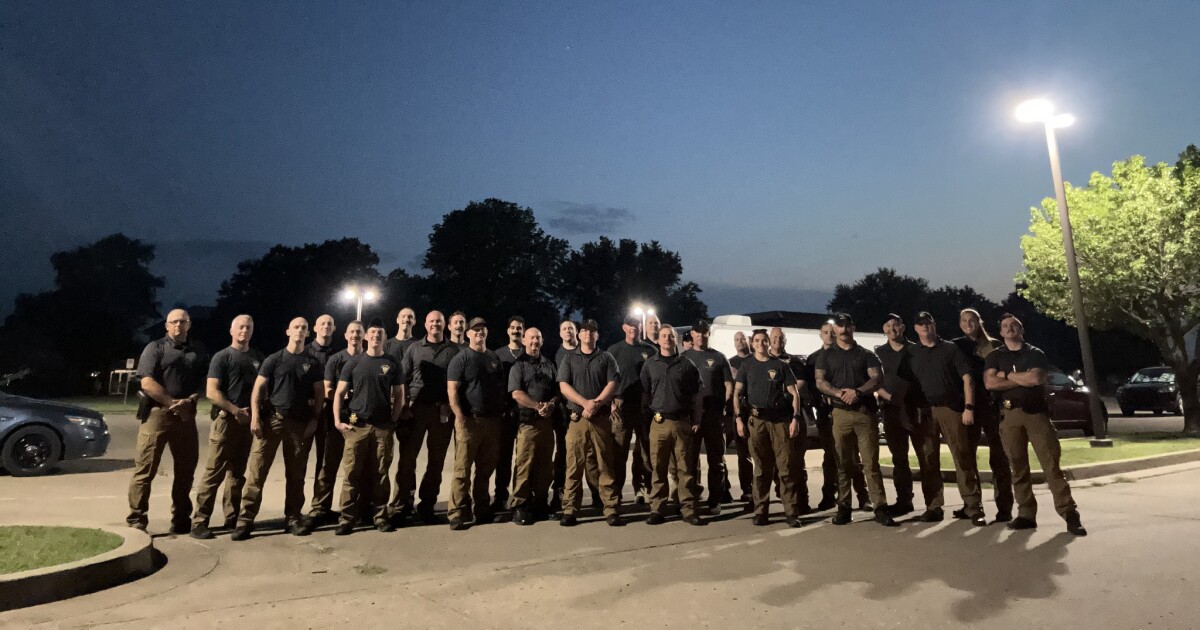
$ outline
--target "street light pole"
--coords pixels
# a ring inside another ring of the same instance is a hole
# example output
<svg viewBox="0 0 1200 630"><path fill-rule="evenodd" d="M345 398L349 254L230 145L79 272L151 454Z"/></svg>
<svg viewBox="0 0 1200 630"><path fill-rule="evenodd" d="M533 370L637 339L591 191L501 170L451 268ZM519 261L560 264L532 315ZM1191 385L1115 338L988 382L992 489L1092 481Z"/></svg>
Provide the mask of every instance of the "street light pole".
<svg viewBox="0 0 1200 630"><path fill-rule="evenodd" d="M356 320L361 321L364 302L373 302L378 296L377 292L373 289L354 286L349 286L343 290L342 295L343 299L347 301L356 301Z"/></svg>

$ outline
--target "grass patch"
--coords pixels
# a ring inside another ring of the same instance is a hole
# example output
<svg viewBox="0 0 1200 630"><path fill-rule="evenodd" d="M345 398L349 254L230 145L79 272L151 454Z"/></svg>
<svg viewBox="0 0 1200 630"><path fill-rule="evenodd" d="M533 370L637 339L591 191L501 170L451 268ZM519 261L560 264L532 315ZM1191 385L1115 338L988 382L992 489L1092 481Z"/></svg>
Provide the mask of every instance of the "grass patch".
<svg viewBox="0 0 1200 630"><path fill-rule="evenodd" d="M371 576L376 575L380 575L387 572L387 568L371 564L356 565L353 569L362 575L366 575Z"/></svg>
<svg viewBox="0 0 1200 630"><path fill-rule="evenodd" d="M0 574L13 573L72 562L101 554L120 547L124 542L121 536L100 530L67 527L20 526L0 526Z"/></svg>
<svg viewBox="0 0 1200 630"><path fill-rule="evenodd" d="M1061 466L1068 467L1110 461L1144 457L1200 448L1200 438L1181 437L1178 433L1157 432L1113 437L1114 444L1112 448L1092 448L1087 439L1067 439L1060 442L1062 451ZM989 457L989 449L985 446L980 446L976 453L979 470L990 470ZM951 455L943 450L941 454L941 469L952 470L954 466ZM1034 451L1031 446L1028 450L1031 469L1040 471L1040 464ZM909 455L910 465L915 471L918 465L915 456ZM892 461L890 457L880 456L881 464L891 465Z"/></svg>
<svg viewBox="0 0 1200 630"><path fill-rule="evenodd" d="M53 399L53 402L73 405L90 409L106 415L115 414L121 414L134 415L137 411L139 400L135 394L131 394L126 403L122 403L122 396L72 397ZM198 402L197 409L197 416L209 416L211 403L202 397Z"/></svg>

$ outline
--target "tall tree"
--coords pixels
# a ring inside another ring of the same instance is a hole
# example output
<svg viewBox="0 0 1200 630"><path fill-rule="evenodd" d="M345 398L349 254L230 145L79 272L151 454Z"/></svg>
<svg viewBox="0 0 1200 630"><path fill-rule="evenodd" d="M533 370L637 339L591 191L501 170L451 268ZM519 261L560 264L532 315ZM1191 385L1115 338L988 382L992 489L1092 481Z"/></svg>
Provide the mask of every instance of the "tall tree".
<svg viewBox="0 0 1200 630"><path fill-rule="evenodd" d="M563 293L568 311L600 322L605 339L615 340L620 333L620 322L636 302L654 308L662 321L675 325L686 326L707 315L707 307L699 296L701 290L697 284L680 280L683 269L681 257L676 253L665 249L656 241L641 245L630 239L622 239L618 243L604 236L597 241L587 243L569 255L563 270Z"/></svg>
<svg viewBox="0 0 1200 630"><path fill-rule="evenodd" d="M470 317L481 316L488 320L491 346L506 343L505 324L509 316L522 315L530 325L541 325L547 336L551 335L560 311L561 266L570 248L566 241L546 234L537 223L532 210L510 202L490 198L480 202L471 202L464 208L447 213L441 222L433 227L423 265L430 273L425 287L430 303L443 310L448 317L453 310L462 310Z"/></svg>
<svg viewBox="0 0 1200 630"><path fill-rule="evenodd" d="M832 312L845 312L851 315L860 329L873 332L878 330L888 313L900 314L909 324L917 312L929 309L930 288L927 279L898 274L893 268L879 268L876 272L870 273L852 284L838 284L827 307Z"/></svg>
<svg viewBox="0 0 1200 630"><path fill-rule="evenodd" d="M1190 355L1184 337L1200 323L1200 284L1195 277L1200 265L1200 168L1182 158L1177 168L1163 163L1148 167L1140 155L1114 164L1111 177L1093 172L1086 189L1066 186L1085 308L1096 328L1119 327L1156 343L1165 361L1174 368L1184 405L1185 433L1200 435L1200 401L1196 395L1200 361ZM1069 321L1074 319L1055 199L1047 199L1031 211L1030 233L1022 237L1026 270L1017 278L1027 286L1020 292L1045 313Z"/></svg>
<svg viewBox="0 0 1200 630"><path fill-rule="evenodd" d="M340 331L355 315L355 305L339 299L346 285L356 284L380 288L382 278L376 269L379 259L369 246L353 237L294 247L281 245L273 246L264 256L239 263L237 271L220 286L216 307L212 316L211 339L205 339L217 349L228 343L228 324L237 314L246 313L253 315L256 327L255 345L270 352L285 343L283 335L289 321L298 315L307 318L311 325L318 316L327 312L334 316ZM377 305L365 305L363 319L379 316L389 321Z"/></svg>
<svg viewBox="0 0 1200 630"><path fill-rule="evenodd" d="M62 393L79 390L92 371L106 372L122 360L135 355L143 326L158 317L156 291L163 286L163 279L152 274L148 268L154 257L154 246L121 234L113 234L88 245L53 254L51 260L55 275L55 289L34 295L24 294L17 298L14 310L0 333L0 355L5 369L27 365L35 371L35 389L45 393Z"/></svg>

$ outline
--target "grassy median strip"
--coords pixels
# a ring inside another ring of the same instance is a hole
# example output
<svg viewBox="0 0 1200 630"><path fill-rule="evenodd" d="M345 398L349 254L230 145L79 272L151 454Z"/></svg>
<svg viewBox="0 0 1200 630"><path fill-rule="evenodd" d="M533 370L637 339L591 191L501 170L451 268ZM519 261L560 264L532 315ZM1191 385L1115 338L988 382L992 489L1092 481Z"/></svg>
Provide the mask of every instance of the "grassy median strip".
<svg viewBox="0 0 1200 630"><path fill-rule="evenodd" d="M1061 465L1067 467L1119 460L1138 458L1200 448L1200 439L1180 437L1178 433L1156 432L1113 437L1114 444L1113 448L1092 448L1086 438L1066 439L1060 442L1062 450ZM979 470L990 470L988 447L982 445L976 452ZM941 468L945 470L955 469L951 455L943 449L941 456ZM1031 470L1041 470L1036 454L1031 446L1028 450ZM892 465L892 458L880 455L881 464ZM915 470L918 466L915 456L909 455L910 465ZM886 447L881 445L881 451L886 452Z"/></svg>
<svg viewBox="0 0 1200 630"><path fill-rule="evenodd" d="M0 526L0 574L7 574L72 562L101 554L120 547L123 543L123 538L115 534L95 529L40 526Z"/></svg>

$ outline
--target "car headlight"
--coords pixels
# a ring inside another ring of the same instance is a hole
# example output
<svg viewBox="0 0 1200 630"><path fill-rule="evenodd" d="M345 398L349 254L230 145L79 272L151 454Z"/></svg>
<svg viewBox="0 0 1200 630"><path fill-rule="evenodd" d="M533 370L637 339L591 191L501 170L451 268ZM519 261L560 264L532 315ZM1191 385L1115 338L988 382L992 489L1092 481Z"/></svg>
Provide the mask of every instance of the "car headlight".
<svg viewBox="0 0 1200 630"><path fill-rule="evenodd" d="M104 423L102 419L88 417L70 416L66 416L66 419L78 426L88 428L100 429L104 427Z"/></svg>
<svg viewBox="0 0 1200 630"><path fill-rule="evenodd" d="M1077 391L1084 394L1089 393L1089 388L1086 386L1078 386Z"/></svg>

